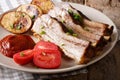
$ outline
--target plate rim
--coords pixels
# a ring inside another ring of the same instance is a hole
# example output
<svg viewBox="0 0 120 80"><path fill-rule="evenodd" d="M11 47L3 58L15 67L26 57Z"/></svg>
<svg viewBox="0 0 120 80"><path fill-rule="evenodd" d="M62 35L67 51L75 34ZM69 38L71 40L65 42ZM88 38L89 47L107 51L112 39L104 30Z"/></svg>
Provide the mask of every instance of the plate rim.
<svg viewBox="0 0 120 80"><path fill-rule="evenodd" d="M40 69L35 69L33 72L33 69L29 70L29 69L26 70L21 68L19 69L15 67L10 66L0 63L0 65L5 66L5 67L13 69L22 71L27 72L34 73L47 74L51 74L60 73L67 72L75 70L81 69L88 66L97 62L103 58L108 54L109 54L109 53L113 48L118 40L118 33L116 25L115 25L111 19L101 12L96 9L93 8L88 6L75 3L68 2L66 3L70 3L72 5L77 5L88 8L89 9L90 8L94 10L99 12L100 13L101 13L111 21L114 26L116 30L116 35L113 45L108 49L109 50L105 52L107 53L104 53L100 56L93 60L84 65L82 65L82 67L78 65L66 68L60 69L42 69L45 71L42 72L38 70ZM6 12L2 13L1 15L5 13ZM65 3L67 2L63 2L61 3ZM9 11L13 10L15 9L12 9Z"/></svg>

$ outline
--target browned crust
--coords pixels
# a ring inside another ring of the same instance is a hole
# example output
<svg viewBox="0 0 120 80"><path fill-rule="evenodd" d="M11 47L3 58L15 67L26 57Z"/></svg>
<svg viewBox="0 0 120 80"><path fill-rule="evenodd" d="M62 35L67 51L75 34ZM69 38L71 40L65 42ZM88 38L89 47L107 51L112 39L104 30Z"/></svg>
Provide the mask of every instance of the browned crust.
<svg viewBox="0 0 120 80"><path fill-rule="evenodd" d="M82 57L80 62L78 63L81 64L85 64L89 62L92 58L96 56L95 49L95 48L90 45L86 48L85 52Z"/></svg>
<svg viewBox="0 0 120 80"><path fill-rule="evenodd" d="M31 6L35 8L37 11L38 9L39 14L37 15L40 16L42 15L42 10L37 6L33 4L25 4L18 6L16 9L16 11L19 11L19 7L20 8L24 6L26 9L26 6ZM31 17L29 14L30 13L25 12L25 13ZM22 11L21 10L21 12L22 12Z"/></svg>
<svg viewBox="0 0 120 80"><path fill-rule="evenodd" d="M48 13L49 10L53 8L54 5L52 1L50 0L32 0L31 3L32 4L38 6L41 10L42 8L42 12L45 14Z"/></svg>
<svg viewBox="0 0 120 80"><path fill-rule="evenodd" d="M103 28L104 30L103 31L103 35L101 36L110 36L113 32L113 28L115 27L111 26L111 27L107 24L102 23L94 21L91 20L80 11L74 8L70 5L71 7L72 8L76 10L77 10L77 11L79 14L79 16L80 14L83 19L82 22L83 23L76 21L76 23L82 26L85 26L85 20L91 21L97 24L102 24L104 26L97 26L96 28L99 27L99 28ZM90 28L94 28L96 27L90 26L92 27L88 26ZM71 16L73 15L71 14L70 14Z"/></svg>
<svg viewBox="0 0 120 80"><path fill-rule="evenodd" d="M29 19L30 20L30 25L29 28L27 30L21 33L17 33L10 31L4 27L4 25L2 24L2 20L4 18L5 15L9 13L15 12L15 13L18 12L19 13L20 12L20 13L24 13L26 16L29 16L25 13L20 11L9 11L4 13L0 19L0 24L3 28L12 33L14 33L14 34L21 34L26 32L29 31L30 28L32 27L32 22L31 19ZM30 17L29 18L30 18Z"/></svg>

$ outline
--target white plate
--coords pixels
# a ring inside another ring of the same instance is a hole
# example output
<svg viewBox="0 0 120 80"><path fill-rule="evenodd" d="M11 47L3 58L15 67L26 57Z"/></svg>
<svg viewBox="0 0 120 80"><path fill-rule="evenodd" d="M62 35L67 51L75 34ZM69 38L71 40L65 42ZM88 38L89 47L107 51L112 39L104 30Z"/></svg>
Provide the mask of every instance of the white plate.
<svg viewBox="0 0 120 80"><path fill-rule="evenodd" d="M87 6L82 5L73 3L70 3L72 6L81 11L89 18L93 20L109 24L109 25L113 25L114 27L113 33L112 36L112 41L107 45L105 47L103 51L101 51L102 55L99 56L92 60L88 63L84 65L76 65L75 66L74 61L69 61L69 62L66 60L62 59L62 66L61 64L60 68L56 69L38 69L34 67L30 64L23 66L17 65L13 60L13 59L7 57L2 55L1 53L0 56L0 65L10 68L24 71L29 72L35 73L48 74L58 73L70 71L78 69L80 69L87 66L92 64L98 61L108 54L112 49L115 45L116 41L117 43L118 34L117 29L114 23L105 15L97 10L94 9ZM4 29L0 27L0 39L1 39L7 35L10 34L12 33L10 33ZM35 39L34 37L31 38Z"/></svg>

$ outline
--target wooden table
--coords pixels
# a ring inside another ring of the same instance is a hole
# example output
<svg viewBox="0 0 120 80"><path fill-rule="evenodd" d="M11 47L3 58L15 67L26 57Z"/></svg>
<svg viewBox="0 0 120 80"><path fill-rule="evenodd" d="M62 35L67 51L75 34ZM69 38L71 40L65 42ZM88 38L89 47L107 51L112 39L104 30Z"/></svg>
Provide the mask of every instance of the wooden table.
<svg viewBox="0 0 120 80"><path fill-rule="evenodd" d="M88 72L86 73L81 73L77 75L73 76L63 77L55 79L50 79L53 80L120 80L120 42L119 40L111 52L101 60L92 65L88 66L87 68ZM62 0L65 1L76 2L78 3L85 4L85 1L83 0ZM120 27L120 25L116 25L119 27ZM108 15L109 17L109 14Z"/></svg>

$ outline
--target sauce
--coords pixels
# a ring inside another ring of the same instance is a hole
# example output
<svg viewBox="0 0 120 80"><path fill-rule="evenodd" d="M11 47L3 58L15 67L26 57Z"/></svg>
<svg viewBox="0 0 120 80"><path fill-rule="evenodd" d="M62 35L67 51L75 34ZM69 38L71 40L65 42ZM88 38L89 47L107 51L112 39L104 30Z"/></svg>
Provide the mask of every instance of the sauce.
<svg viewBox="0 0 120 80"><path fill-rule="evenodd" d="M33 48L35 44L35 43L30 36L26 35L9 35L5 37L0 41L0 52L4 55L8 57L11 57L12 58L14 54L23 50L29 49L33 49Z"/></svg>

